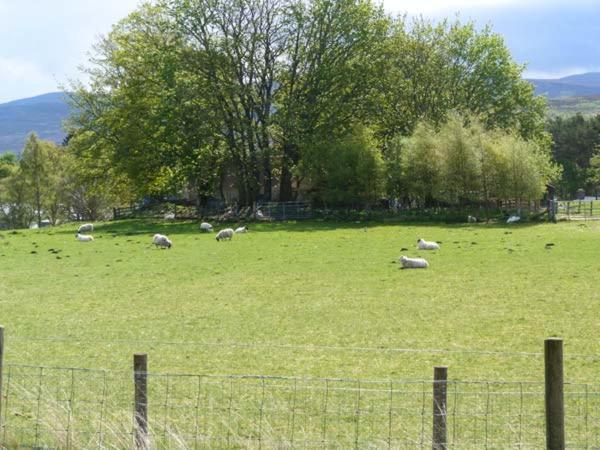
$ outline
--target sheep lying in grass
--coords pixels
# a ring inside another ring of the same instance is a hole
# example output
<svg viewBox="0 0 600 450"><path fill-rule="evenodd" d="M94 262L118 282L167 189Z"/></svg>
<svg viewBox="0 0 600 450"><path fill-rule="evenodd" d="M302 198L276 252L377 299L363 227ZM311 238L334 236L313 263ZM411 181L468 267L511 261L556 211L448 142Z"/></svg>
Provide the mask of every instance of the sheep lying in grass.
<svg viewBox="0 0 600 450"><path fill-rule="evenodd" d="M409 258L405 256L401 256L399 261L402 265L403 270L404 269L415 268L428 268L429 264L425 259L421 258Z"/></svg>
<svg viewBox="0 0 600 450"><path fill-rule="evenodd" d="M521 217L519 216L513 215L509 217L506 222L508 224L519 222L521 219Z"/></svg>
<svg viewBox="0 0 600 450"><path fill-rule="evenodd" d="M89 223L88 224L84 224L79 227L77 233L81 233L92 232L93 230L93 224Z"/></svg>
<svg viewBox="0 0 600 450"><path fill-rule="evenodd" d="M165 248L171 248L172 244L171 240L169 240L167 236L159 234L155 234L153 237L153 243L156 247Z"/></svg>
<svg viewBox="0 0 600 450"><path fill-rule="evenodd" d="M250 230L249 229L247 226L242 226L244 227L239 227L235 229L235 233L246 233Z"/></svg>
<svg viewBox="0 0 600 450"><path fill-rule="evenodd" d="M76 235L77 240L83 242L89 242L94 241L94 240L93 236L89 235L86 235L78 233Z"/></svg>
<svg viewBox="0 0 600 450"><path fill-rule="evenodd" d="M226 240L231 240L234 234L234 230L230 228L225 228L227 229L220 230L218 234L216 235L216 239L217 241Z"/></svg>
<svg viewBox="0 0 600 450"><path fill-rule="evenodd" d="M439 244L435 242L431 242L423 240L424 239L420 239L416 242L418 243L418 248L422 250L435 250L440 248Z"/></svg>
<svg viewBox="0 0 600 450"><path fill-rule="evenodd" d="M213 227L211 224L204 222L203 221L200 225L200 231L203 232L211 232L213 231Z"/></svg>

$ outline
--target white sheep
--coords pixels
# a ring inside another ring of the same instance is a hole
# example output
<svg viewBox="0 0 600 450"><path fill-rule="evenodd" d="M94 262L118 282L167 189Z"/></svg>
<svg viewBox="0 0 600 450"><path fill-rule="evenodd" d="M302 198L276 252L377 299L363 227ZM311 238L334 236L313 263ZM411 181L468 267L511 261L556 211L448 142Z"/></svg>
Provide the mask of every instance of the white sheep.
<svg viewBox="0 0 600 450"><path fill-rule="evenodd" d="M435 242L431 242L423 240L424 239L420 239L416 242L418 243L418 248L422 250L435 250L440 248L439 244Z"/></svg>
<svg viewBox="0 0 600 450"><path fill-rule="evenodd" d="M175 220L175 213L171 212L172 213L166 213L164 216L164 220Z"/></svg>
<svg viewBox="0 0 600 450"><path fill-rule="evenodd" d="M405 256L401 256L399 260L399 261L402 265L403 269L416 268L428 268L429 264L425 259L421 258L409 258Z"/></svg>
<svg viewBox="0 0 600 450"><path fill-rule="evenodd" d="M81 233L92 232L93 230L93 224L89 223L88 224L84 224L79 227L77 233Z"/></svg>
<svg viewBox="0 0 600 450"><path fill-rule="evenodd" d="M76 235L77 240L83 242L89 242L94 241L94 240L93 236L89 235L86 235L78 233Z"/></svg>
<svg viewBox="0 0 600 450"><path fill-rule="evenodd" d="M474 223L478 222L478 221L477 217L469 215L467 219L468 223Z"/></svg>
<svg viewBox="0 0 600 450"><path fill-rule="evenodd" d="M250 230L249 229L247 226L242 226L244 227L239 227L235 229L235 233L246 233Z"/></svg>
<svg viewBox="0 0 600 450"><path fill-rule="evenodd" d="M203 232L211 232L213 231L213 227L211 224L204 222L203 221L200 225L200 230Z"/></svg>
<svg viewBox="0 0 600 450"><path fill-rule="evenodd" d="M218 234L216 236L216 240L219 241L227 239L227 240L231 240L234 234L234 230L230 228L225 228L227 229L220 230Z"/></svg>
<svg viewBox="0 0 600 450"><path fill-rule="evenodd" d="M171 240L169 240L167 236L159 234L155 234L153 237L153 243L156 247L165 248L171 248L172 244Z"/></svg>
<svg viewBox="0 0 600 450"><path fill-rule="evenodd" d="M506 222L508 224L519 222L521 219L521 217L519 216L513 215L509 217Z"/></svg>

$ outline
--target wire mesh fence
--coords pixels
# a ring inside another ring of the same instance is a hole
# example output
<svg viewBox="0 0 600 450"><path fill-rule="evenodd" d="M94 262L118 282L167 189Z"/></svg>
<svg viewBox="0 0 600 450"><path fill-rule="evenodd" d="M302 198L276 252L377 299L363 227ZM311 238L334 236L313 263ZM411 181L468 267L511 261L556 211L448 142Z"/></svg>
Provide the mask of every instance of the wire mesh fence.
<svg viewBox="0 0 600 450"><path fill-rule="evenodd" d="M550 212L556 220L596 220L600 219L600 200L575 200L573 201L555 201L551 203L551 208Z"/></svg>
<svg viewBox="0 0 600 450"><path fill-rule="evenodd" d="M433 413L433 381L395 380L368 380L288 377L187 375L148 373L148 441L151 448L399 448L413 449L431 448ZM2 425L2 443L3 447L60 448L131 448L134 444L135 429L134 380L133 372L13 365L4 366ZM447 403L445 407L447 426L447 447L459 449L545 448L544 382L481 382L447 381ZM600 448L600 384L566 384L564 388L567 448Z"/></svg>

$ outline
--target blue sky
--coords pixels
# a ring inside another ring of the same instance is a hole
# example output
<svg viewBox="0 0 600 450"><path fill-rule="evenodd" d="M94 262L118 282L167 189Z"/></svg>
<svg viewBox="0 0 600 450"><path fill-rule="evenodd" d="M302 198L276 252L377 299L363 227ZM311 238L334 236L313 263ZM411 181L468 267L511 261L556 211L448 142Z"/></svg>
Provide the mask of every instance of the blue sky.
<svg viewBox="0 0 600 450"><path fill-rule="evenodd" d="M106 34L114 23L138 6L139 0L0 0L0 103L56 90L68 80L82 77L77 67L86 63L91 47L99 35ZM600 6L597 0L382 0L386 10L395 13L421 14L435 19L454 16L457 12L463 20L472 19L482 25L490 23L496 32L502 33L517 62L528 63L526 75L536 77L550 77L590 71L600 71Z"/></svg>

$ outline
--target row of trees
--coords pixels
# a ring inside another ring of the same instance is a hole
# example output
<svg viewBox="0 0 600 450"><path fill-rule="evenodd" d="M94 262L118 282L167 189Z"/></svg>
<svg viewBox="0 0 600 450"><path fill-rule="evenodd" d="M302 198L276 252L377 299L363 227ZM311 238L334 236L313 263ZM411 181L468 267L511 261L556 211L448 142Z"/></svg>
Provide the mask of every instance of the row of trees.
<svg viewBox="0 0 600 450"><path fill-rule="evenodd" d="M496 199L533 200L540 199L545 191L548 180L558 179L562 170L552 160L550 154L534 141L525 141L514 132L495 130L486 130L482 124L474 120L466 124L461 117L453 116L437 130L427 123L420 123L410 138L403 138L393 143L392 147L396 155L391 172L395 176L389 180L391 189L399 197L412 199L422 205L437 203L460 205L476 203L487 204Z"/></svg>
<svg viewBox="0 0 600 450"><path fill-rule="evenodd" d="M391 18L369 0L158 0L143 6L113 28L112 32L98 43L88 71L90 84L74 86L73 100L76 113L70 124L69 152L76 157L86 176L111 183L110 192L122 187L138 196L163 195L191 188L202 200L220 191L227 180L234 179L239 202L247 205L259 199L292 200L302 191L321 202L364 205L384 195L402 194L423 203L430 197L458 203L463 199L496 196L518 198L538 195L540 186L557 172L549 170L546 151L550 142L544 127L544 102L533 95L533 87L521 78L523 67L514 63L501 37L487 27L478 30L474 24L444 21L436 25L424 19ZM510 148L517 148L523 154L514 160L536 188L495 187L482 180L458 180L450 157L441 185L452 184L426 193L419 186L428 184L427 163L414 157L427 139L442 147L430 151L446 153L445 139L476 116L478 132L468 127L461 132L480 136L467 140L474 153L490 150L494 154L486 164L498 164L501 174ZM530 164L543 166L532 173Z"/></svg>
<svg viewBox="0 0 600 450"><path fill-rule="evenodd" d="M28 227L32 223L42 224L42 220L49 219L53 225L62 220L88 219L96 220L116 198L112 192L107 191L107 187L114 185L106 166L98 169L96 174L92 173L92 164L82 162L72 154L68 148L58 146L52 142L40 140L35 134L30 134L19 158L14 153L6 153L0 156L0 222L12 228Z"/></svg>

